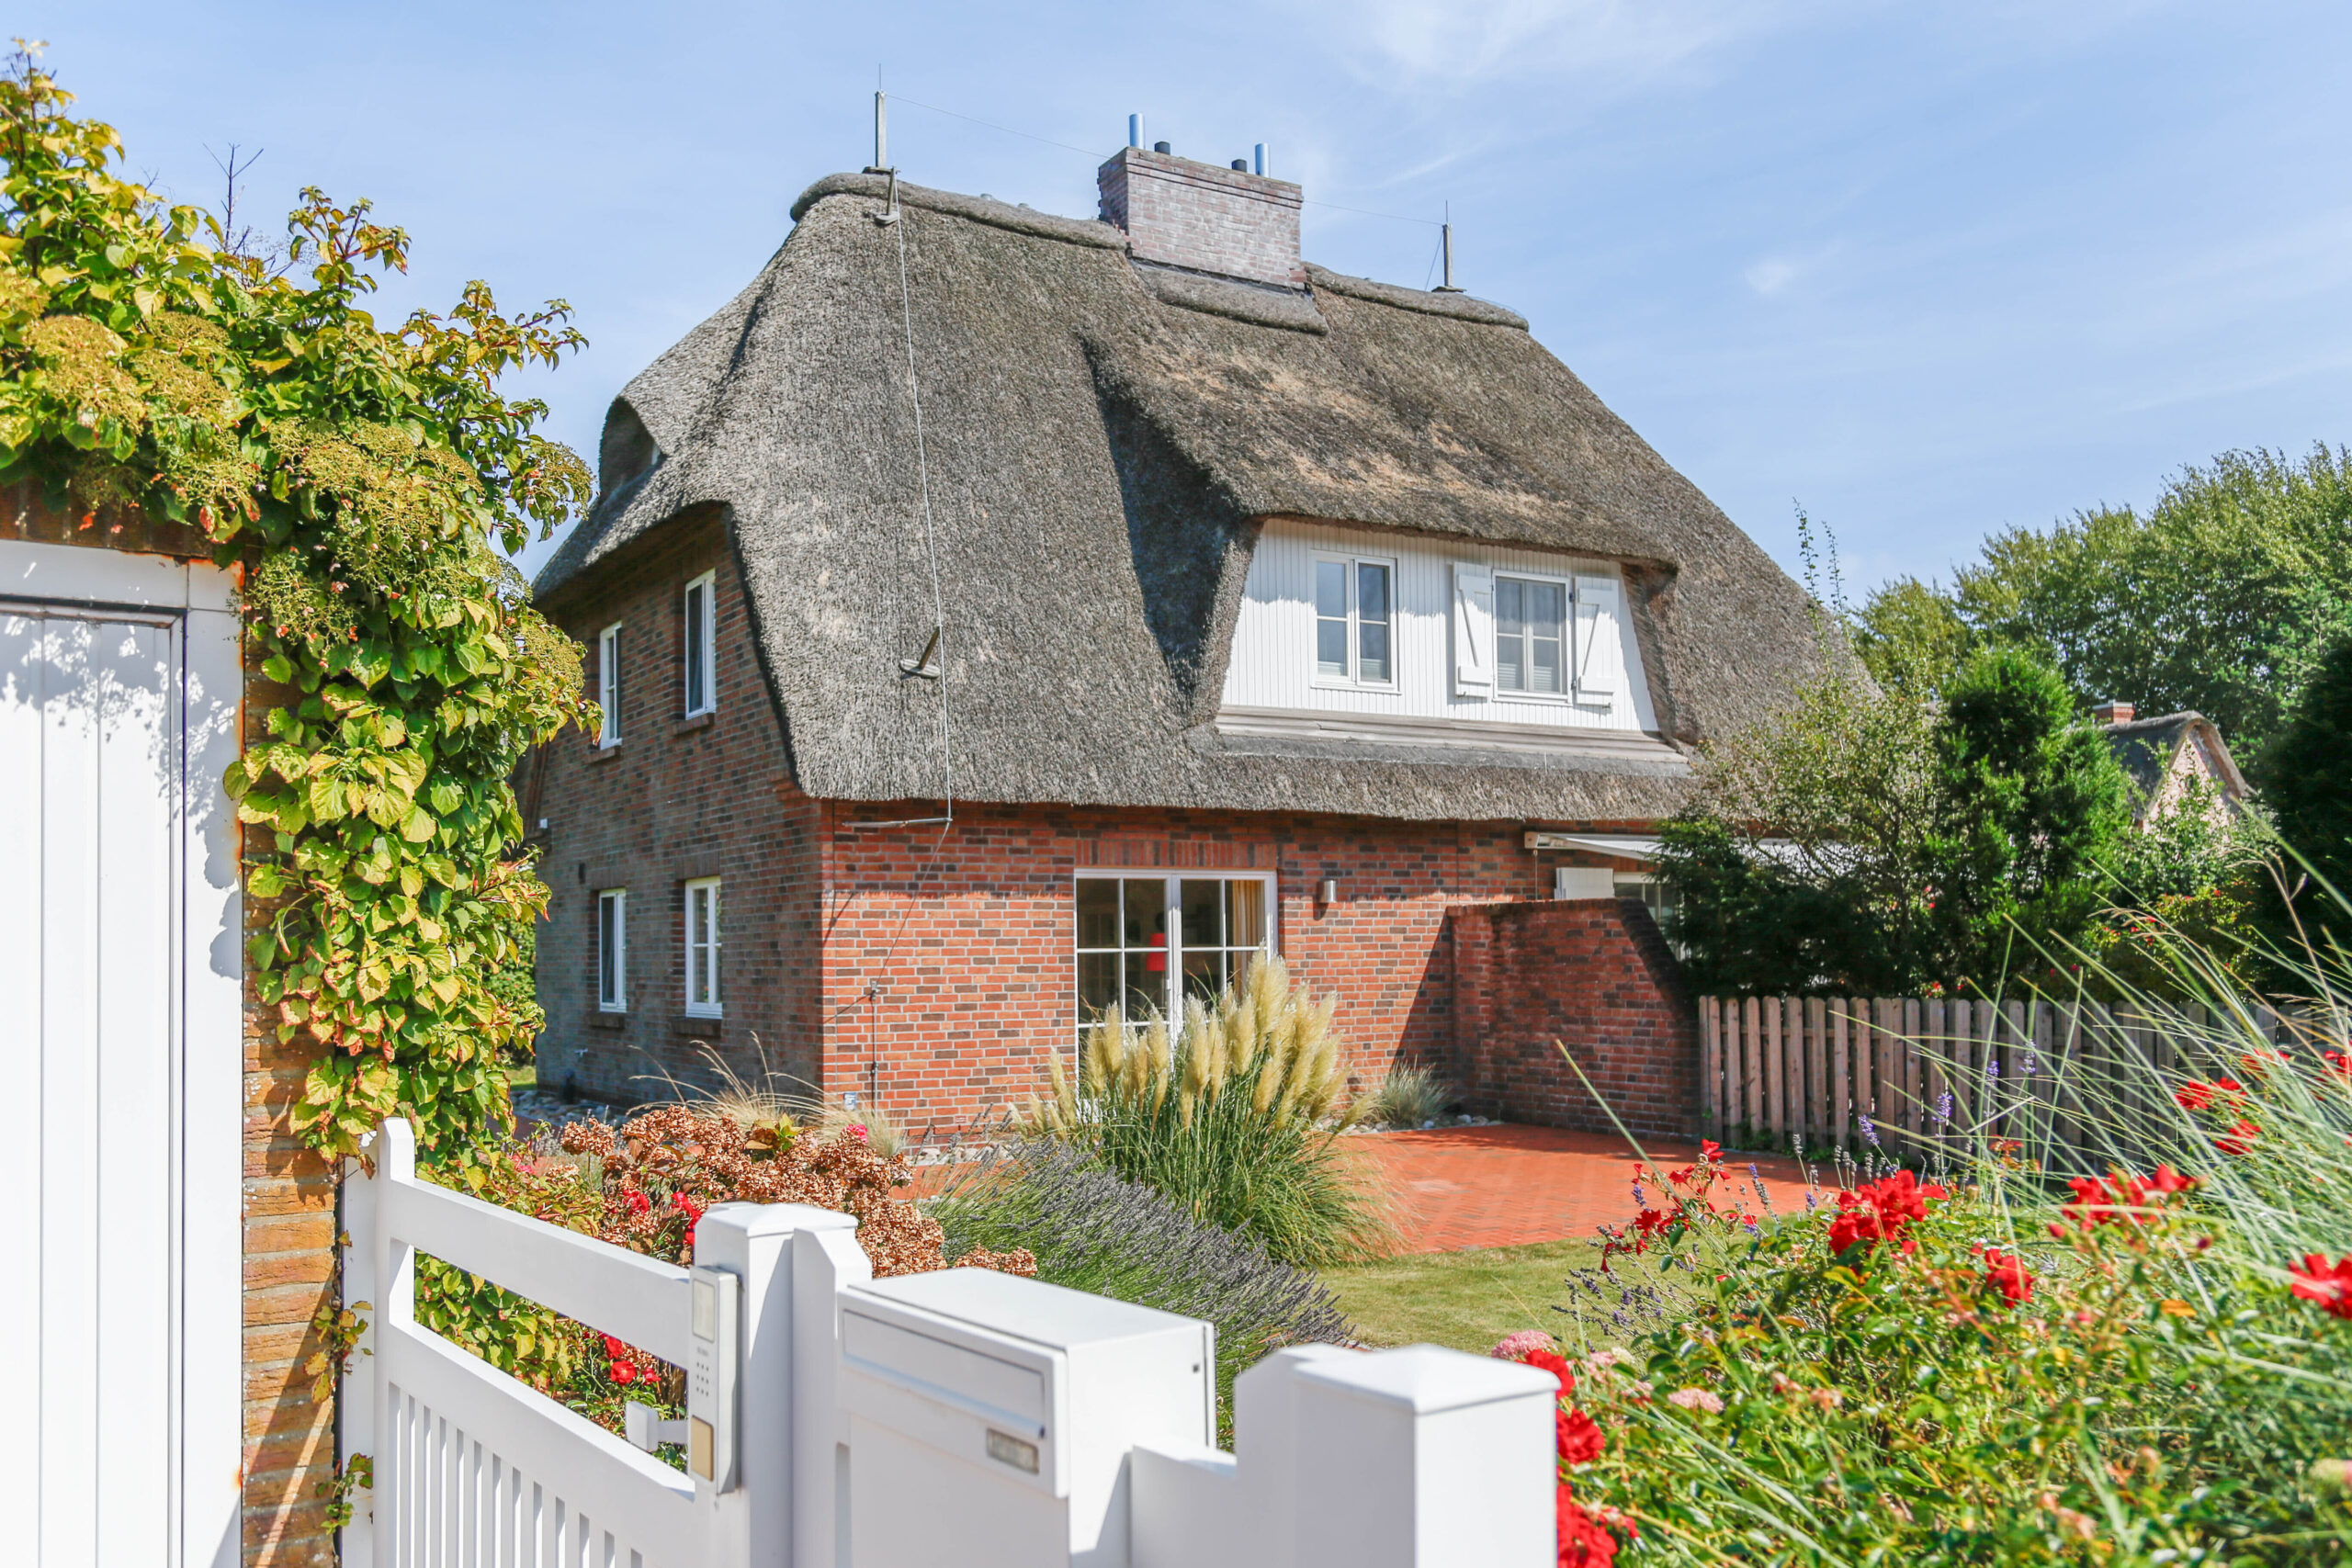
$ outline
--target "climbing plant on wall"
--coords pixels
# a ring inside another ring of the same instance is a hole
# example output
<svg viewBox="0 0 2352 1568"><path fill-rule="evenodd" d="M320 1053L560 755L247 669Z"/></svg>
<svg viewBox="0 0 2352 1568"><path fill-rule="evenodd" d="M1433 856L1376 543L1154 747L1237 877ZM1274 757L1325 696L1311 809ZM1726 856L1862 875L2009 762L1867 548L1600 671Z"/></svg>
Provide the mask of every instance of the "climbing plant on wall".
<svg viewBox="0 0 2352 1568"><path fill-rule="evenodd" d="M444 315L421 310L387 329L360 307L382 270L405 270L409 236L306 188L281 253L251 254L198 209L166 205L114 172L122 152L112 129L72 114L72 102L21 41L0 89L0 484L33 483L85 528L132 509L200 529L220 561L242 565L249 645L281 695L225 782L246 827L249 964L283 1039L317 1046L295 1117L298 1131L324 1152L345 1153L386 1114L408 1115L441 1160L457 1162L507 1114L503 1059L537 1026L537 1009L491 985L548 897L525 858L509 776L526 749L589 716L577 648L534 612L504 550L551 529L590 497L592 477L574 453L536 434L545 405L501 395L505 371L557 362L583 344L561 301L510 318L479 281Z"/></svg>

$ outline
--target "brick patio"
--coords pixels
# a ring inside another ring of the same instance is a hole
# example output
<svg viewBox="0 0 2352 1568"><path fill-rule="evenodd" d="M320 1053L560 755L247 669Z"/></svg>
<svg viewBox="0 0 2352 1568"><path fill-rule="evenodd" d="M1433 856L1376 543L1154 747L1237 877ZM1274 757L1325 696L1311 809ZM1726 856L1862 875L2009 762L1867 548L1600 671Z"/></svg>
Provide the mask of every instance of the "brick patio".
<svg viewBox="0 0 2352 1568"><path fill-rule="evenodd" d="M1636 1212L1631 1183L1640 1165L1621 1137L1535 1126L1501 1124L1385 1134L1347 1141L1376 1162L1393 1194L1403 1252L1424 1253L1590 1237L1599 1224L1624 1223ZM1803 1210L1805 1188L1794 1159L1740 1155L1727 1162L1744 1182L1751 1158L1776 1210ZM1653 1163L1670 1171L1697 1157L1697 1145L1661 1141L1644 1145Z"/></svg>

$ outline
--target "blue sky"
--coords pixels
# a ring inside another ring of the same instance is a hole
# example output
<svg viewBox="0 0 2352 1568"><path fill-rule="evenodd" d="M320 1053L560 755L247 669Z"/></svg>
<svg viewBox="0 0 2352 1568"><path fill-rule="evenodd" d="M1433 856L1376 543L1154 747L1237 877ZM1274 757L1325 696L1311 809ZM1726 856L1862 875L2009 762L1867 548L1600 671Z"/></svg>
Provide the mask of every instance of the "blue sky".
<svg viewBox="0 0 2352 1568"><path fill-rule="evenodd" d="M635 371L746 282L786 232L792 198L817 176L866 162L876 69L897 96L891 153L910 180L1091 216L1094 159L1121 144L1130 111L1182 152L1222 161L1269 142L1273 171L1306 186L1306 254L1331 267L1419 287L1429 276L1435 229L1344 208L1431 220L1451 202L1462 285L1526 313L1541 339L1792 570L1795 502L1837 530L1849 589L1968 558L1987 529L2154 497L2166 473L2227 447L2352 440L2352 7L2338 4L1937 4L1844 0L1487 0L1133 6L311 4L32 0L15 18L89 112L123 131L132 167L178 200L217 201L213 152L266 148L243 197L256 214L281 211L302 184L368 198L416 238L413 274L386 287L381 313L445 301L479 276L510 306L565 296L594 346L541 384L558 435L592 453L606 400ZM938 105L1042 140L1005 134L903 102Z"/></svg>

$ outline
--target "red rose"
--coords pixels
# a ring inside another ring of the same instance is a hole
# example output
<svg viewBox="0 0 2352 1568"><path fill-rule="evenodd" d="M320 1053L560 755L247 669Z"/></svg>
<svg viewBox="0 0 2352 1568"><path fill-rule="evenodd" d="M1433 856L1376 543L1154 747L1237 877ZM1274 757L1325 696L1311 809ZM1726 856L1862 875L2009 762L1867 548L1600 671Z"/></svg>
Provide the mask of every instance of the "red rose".
<svg viewBox="0 0 2352 1568"><path fill-rule="evenodd" d="M1596 1423L1584 1412L1568 1408L1564 1404L1556 1414L1555 1431L1558 1457L1562 1462L1572 1466L1592 1462L1600 1457L1605 1448L1605 1437Z"/></svg>
<svg viewBox="0 0 2352 1568"><path fill-rule="evenodd" d="M1574 1395L1576 1381L1572 1371L1564 1358L1555 1352L1543 1349L1534 1349L1527 1352L1521 1359L1523 1364L1552 1372L1559 1382L1560 1397L1565 1398Z"/></svg>
<svg viewBox="0 0 2352 1568"><path fill-rule="evenodd" d="M2226 1156L2238 1156L2247 1154L2260 1134L2260 1128L2247 1120L2240 1119L2235 1121L2226 1134L2212 1140L2215 1149Z"/></svg>
<svg viewBox="0 0 2352 1568"><path fill-rule="evenodd" d="M1985 1283L2002 1295L2011 1306L2020 1305L2031 1296L2035 1278L2018 1258L1999 1249L1987 1247L1980 1250L1985 1267Z"/></svg>
<svg viewBox="0 0 2352 1568"><path fill-rule="evenodd" d="M2306 1254L2300 1268L2290 1268L2291 1295L2318 1303L2331 1315L2352 1320L2352 1254L2330 1265L2323 1253Z"/></svg>
<svg viewBox="0 0 2352 1568"><path fill-rule="evenodd" d="M639 1376L639 1370L629 1361L616 1359L608 1366L608 1374L610 1381L616 1384L627 1385L635 1382Z"/></svg>

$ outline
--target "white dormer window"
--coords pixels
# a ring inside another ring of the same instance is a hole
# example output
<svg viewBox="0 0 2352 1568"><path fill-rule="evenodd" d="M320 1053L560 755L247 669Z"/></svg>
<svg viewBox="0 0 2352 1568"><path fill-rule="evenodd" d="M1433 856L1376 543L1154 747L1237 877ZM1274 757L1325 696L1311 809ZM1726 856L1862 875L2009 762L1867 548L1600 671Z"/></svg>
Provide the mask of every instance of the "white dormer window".
<svg viewBox="0 0 2352 1568"><path fill-rule="evenodd" d="M1555 697L1567 694L1569 586L1566 581L1496 573L1494 580L1495 657L1496 684L1499 693Z"/></svg>
<svg viewBox="0 0 2352 1568"><path fill-rule="evenodd" d="M708 572L686 583L684 592L684 715L688 718L715 711L715 572Z"/></svg>
<svg viewBox="0 0 2352 1568"><path fill-rule="evenodd" d="M601 715L597 744L603 748L617 745L622 739L620 712L621 692L620 653L622 624L616 623L603 629L598 637L598 700Z"/></svg>
<svg viewBox="0 0 2352 1568"><path fill-rule="evenodd" d="M1397 681L1396 655L1396 562L1390 558L1317 554L1315 559L1315 684L1394 689Z"/></svg>

